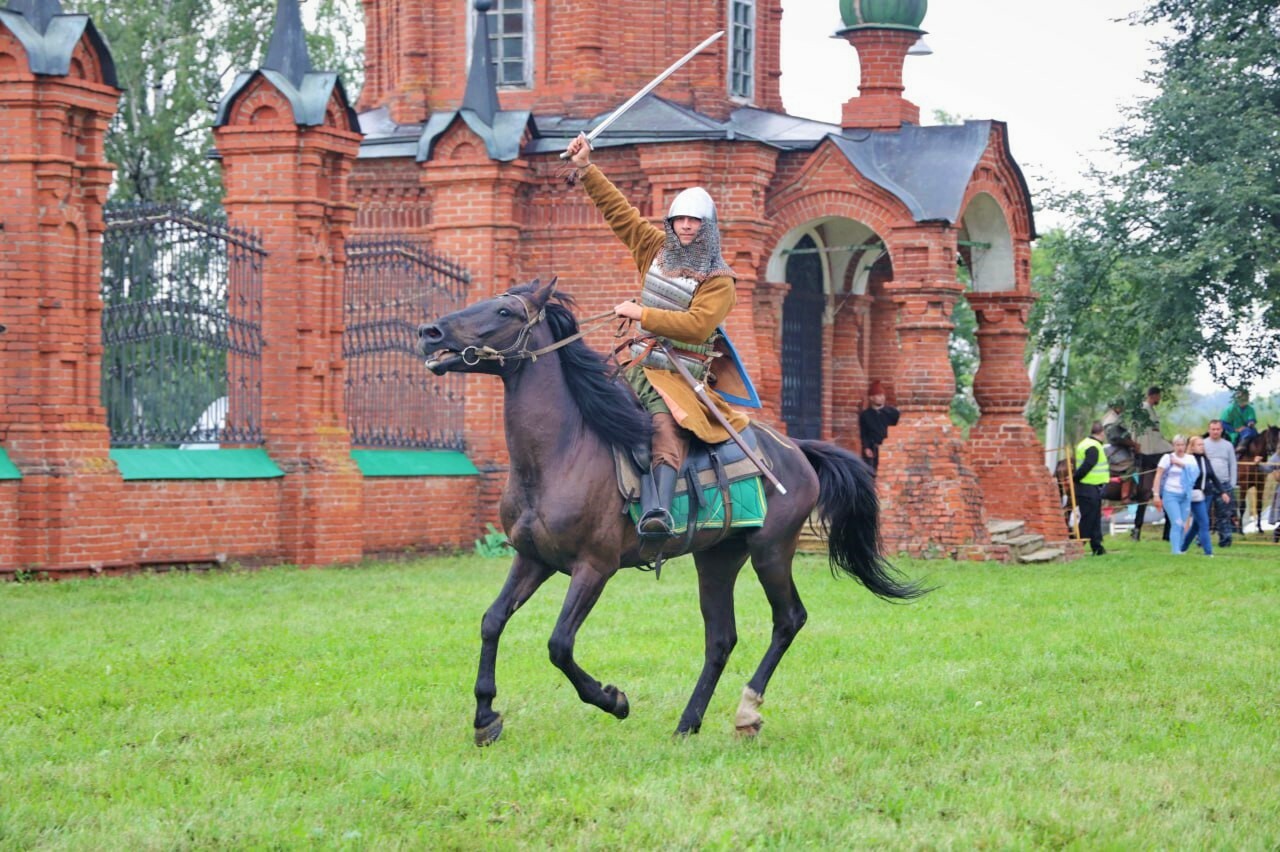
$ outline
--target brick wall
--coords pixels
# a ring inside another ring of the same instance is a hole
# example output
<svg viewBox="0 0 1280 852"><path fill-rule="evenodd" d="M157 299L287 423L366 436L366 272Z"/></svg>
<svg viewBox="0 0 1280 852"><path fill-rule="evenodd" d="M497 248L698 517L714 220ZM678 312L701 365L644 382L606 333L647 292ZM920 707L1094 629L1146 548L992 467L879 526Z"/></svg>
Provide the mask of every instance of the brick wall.
<svg viewBox="0 0 1280 852"><path fill-rule="evenodd" d="M537 0L532 4L533 84L530 88L503 88L498 96L504 110L530 109L543 114L595 115L616 106L706 37L729 26L728 0L683 4L673 10L663 3L627 4L624 10L610 0ZM468 0L365 0L367 79L358 105L361 111L386 106L399 124L420 122L433 111L453 110L461 103L465 87L469 45L467 21L474 4ZM725 36L670 78L663 88L662 96L722 119L739 104L727 96L729 36ZM781 0L756 0L756 91L753 106L781 111L780 64Z"/></svg>

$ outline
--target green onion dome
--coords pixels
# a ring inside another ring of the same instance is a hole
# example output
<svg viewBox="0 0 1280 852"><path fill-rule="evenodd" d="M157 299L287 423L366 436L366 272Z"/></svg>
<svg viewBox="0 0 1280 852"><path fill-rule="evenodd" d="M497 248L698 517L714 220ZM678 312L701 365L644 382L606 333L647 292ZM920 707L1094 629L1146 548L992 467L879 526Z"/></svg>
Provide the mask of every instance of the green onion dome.
<svg viewBox="0 0 1280 852"><path fill-rule="evenodd" d="M890 28L918 30L927 12L928 0L839 0L840 13L845 27L851 29L867 27Z"/></svg>

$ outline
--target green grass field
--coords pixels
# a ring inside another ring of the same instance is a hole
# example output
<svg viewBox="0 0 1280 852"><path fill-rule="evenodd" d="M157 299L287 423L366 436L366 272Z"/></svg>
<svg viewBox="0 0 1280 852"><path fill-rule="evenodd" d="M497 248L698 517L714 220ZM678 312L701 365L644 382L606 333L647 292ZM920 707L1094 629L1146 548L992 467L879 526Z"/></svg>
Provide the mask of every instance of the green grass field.
<svg viewBox="0 0 1280 852"><path fill-rule="evenodd" d="M733 737L731 720L741 689L768 643L768 611L754 577L744 573L738 589L740 641L699 736L683 740L670 736L702 662L702 631L691 562L670 562L660 579L629 570L615 579L579 636L578 658L592 674L627 690L633 715L621 722L583 704L547 659L546 644L567 581L556 577L510 622L499 658L497 706L507 718L503 740L483 751L472 745L470 723L480 617L506 575L503 562L460 557L332 570L277 569L0 585L0 849L342 848L1108 848L1275 849L1280 840L1280 549L1245 544L1211 559L1167 556L1161 544L1115 539L1107 557L1045 567L899 561L900 567L939 586L928 598L910 605L887 605L810 557L798 562L796 581L811 617L766 693L764 732L754 742Z"/></svg>

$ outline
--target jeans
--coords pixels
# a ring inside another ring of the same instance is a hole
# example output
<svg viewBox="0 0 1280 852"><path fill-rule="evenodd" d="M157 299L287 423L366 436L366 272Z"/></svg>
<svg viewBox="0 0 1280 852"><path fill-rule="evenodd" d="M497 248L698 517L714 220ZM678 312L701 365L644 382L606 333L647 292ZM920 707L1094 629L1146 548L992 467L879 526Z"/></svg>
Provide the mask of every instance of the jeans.
<svg viewBox="0 0 1280 852"><path fill-rule="evenodd" d="M1182 544L1182 552L1189 550L1191 543L1198 536L1200 545L1205 555L1212 555L1212 536L1209 521L1209 500L1207 496L1204 500L1190 502L1190 509L1192 520L1192 524Z"/></svg>
<svg viewBox="0 0 1280 852"><path fill-rule="evenodd" d="M1171 552L1176 555L1182 554L1183 549L1182 545L1186 531L1184 526L1190 515L1191 502L1189 493L1164 491L1161 495L1167 519L1167 523Z"/></svg>
<svg viewBox="0 0 1280 852"><path fill-rule="evenodd" d="M1224 492L1210 489L1206 494L1207 501L1211 503L1209 509L1215 517L1216 527L1218 533L1220 546L1230 545L1233 533L1233 522L1235 507L1233 489L1228 489ZM1228 503L1223 500L1224 494L1231 494L1232 500Z"/></svg>

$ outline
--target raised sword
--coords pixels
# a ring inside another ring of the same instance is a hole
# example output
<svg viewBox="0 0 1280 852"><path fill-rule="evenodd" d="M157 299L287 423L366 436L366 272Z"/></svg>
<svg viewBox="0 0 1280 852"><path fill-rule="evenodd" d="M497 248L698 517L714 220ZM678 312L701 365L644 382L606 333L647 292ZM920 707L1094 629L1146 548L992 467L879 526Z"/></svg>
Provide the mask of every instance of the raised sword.
<svg viewBox="0 0 1280 852"><path fill-rule="evenodd" d="M706 39L687 53L652 80L619 107L585 136L589 144L635 105L640 100L687 63L695 56L724 35L725 31L721 30ZM569 155L568 150L560 154L560 159L567 159Z"/></svg>

